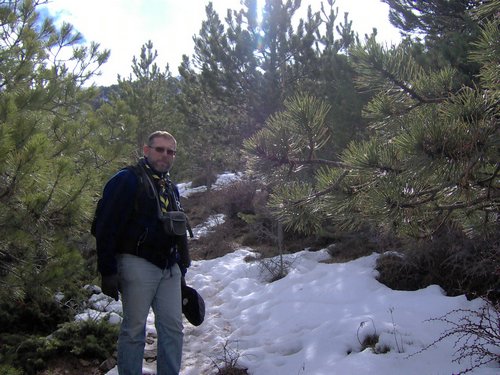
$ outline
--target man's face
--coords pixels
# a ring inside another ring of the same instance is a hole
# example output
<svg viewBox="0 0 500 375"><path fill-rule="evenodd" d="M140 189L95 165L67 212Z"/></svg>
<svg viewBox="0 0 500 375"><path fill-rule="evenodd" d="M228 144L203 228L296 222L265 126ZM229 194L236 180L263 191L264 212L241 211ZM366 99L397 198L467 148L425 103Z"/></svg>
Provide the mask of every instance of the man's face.
<svg viewBox="0 0 500 375"><path fill-rule="evenodd" d="M153 140L151 145L145 145L143 149L144 155L146 156L151 167L158 172L164 173L170 170L174 162L176 149L176 145L173 140L161 137L157 137L153 139Z"/></svg>

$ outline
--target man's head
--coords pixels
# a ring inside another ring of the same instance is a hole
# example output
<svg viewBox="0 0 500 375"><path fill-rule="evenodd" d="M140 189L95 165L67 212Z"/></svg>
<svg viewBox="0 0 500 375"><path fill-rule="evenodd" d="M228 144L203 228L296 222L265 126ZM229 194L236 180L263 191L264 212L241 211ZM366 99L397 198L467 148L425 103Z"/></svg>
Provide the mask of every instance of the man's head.
<svg viewBox="0 0 500 375"><path fill-rule="evenodd" d="M165 131L156 131L149 136L147 144L143 148L143 152L148 161L149 165L158 172L163 173L168 172L171 168L174 162L176 151L176 147L177 143L174 137L169 133Z"/></svg>

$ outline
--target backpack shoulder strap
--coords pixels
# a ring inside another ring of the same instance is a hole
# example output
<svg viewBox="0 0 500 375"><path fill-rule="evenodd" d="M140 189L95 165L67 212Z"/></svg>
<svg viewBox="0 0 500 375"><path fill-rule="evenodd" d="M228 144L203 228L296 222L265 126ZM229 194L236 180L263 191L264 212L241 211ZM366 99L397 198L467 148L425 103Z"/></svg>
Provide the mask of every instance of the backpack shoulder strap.
<svg viewBox="0 0 500 375"><path fill-rule="evenodd" d="M138 180L138 187L135 198L134 208L136 211L140 208L138 206L139 201L138 197L145 191L150 197L157 197L157 192L151 184L149 178L145 169L139 164L126 166L125 169L132 171L136 176ZM173 202L176 210L184 211L180 204L180 197L175 193L170 180L168 185L167 183L167 190L169 194L170 198L173 198ZM194 237L191 226L188 219L186 214L187 224L187 228L191 238ZM159 211L161 209L158 207Z"/></svg>
<svg viewBox="0 0 500 375"><path fill-rule="evenodd" d="M147 176L144 174L146 173L143 167L138 164L133 165L129 165L123 168L132 172L133 172L137 179L138 183L134 203L134 209L137 211L139 208L139 198L142 193L146 192L149 196L153 197L156 193L154 191L152 192L147 180Z"/></svg>

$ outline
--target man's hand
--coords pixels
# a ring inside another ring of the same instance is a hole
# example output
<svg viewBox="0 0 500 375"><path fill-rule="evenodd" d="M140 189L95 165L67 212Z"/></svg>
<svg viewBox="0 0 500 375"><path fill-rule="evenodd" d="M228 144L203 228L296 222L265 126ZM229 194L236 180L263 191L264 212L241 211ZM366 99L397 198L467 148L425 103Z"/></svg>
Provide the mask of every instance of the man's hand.
<svg viewBox="0 0 500 375"><path fill-rule="evenodd" d="M117 301L119 300L118 293L118 277L117 273L112 275L102 277L102 281L101 288L103 293L108 296L115 299Z"/></svg>

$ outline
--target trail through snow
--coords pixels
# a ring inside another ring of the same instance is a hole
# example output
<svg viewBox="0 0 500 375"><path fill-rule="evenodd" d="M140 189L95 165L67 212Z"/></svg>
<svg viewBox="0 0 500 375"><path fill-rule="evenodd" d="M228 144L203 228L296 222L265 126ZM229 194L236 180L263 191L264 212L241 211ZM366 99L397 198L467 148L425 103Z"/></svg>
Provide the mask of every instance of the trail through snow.
<svg viewBox="0 0 500 375"><path fill-rule="evenodd" d="M261 271L257 254L249 248L241 248L234 252L213 260L194 261L186 276L186 281L202 295L206 304L206 319L200 327L194 327L185 320L182 375L207 375L217 373L217 367L229 360L236 361L252 375L454 375L476 364L477 356L458 361L456 351L463 342L454 337L447 338L424 350L451 327L438 318L454 310L452 318L457 322L472 310L477 310L485 303L479 299L468 301L465 296L447 297L441 288L435 285L416 291L398 291L390 289L376 280L375 264L378 254L374 254L345 263L324 263L329 256L326 250L311 252L306 250L284 256L291 267L287 276L272 283L267 282ZM91 297L95 310L91 309L76 318L83 319L108 315L111 321L119 322L120 302L112 302L101 293ZM147 357L154 358L155 340L154 314L150 311L147 327L148 338ZM490 362L470 372L471 375L500 375L500 363ZM375 351L388 351L384 354L376 354L372 348L363 349L360 344L368 335L379 336ZM214 216L204 225L194 229L198 236L224 220L223 216ZM145 359L142 373L152 375L156 373L156 362ZM184 194L190 193L189 186L180 186ZM488 348L500 355L499 345ZM118 375L116 367L106 375ZM237 175L231 174L229 180L238 179Z"/></svg>

